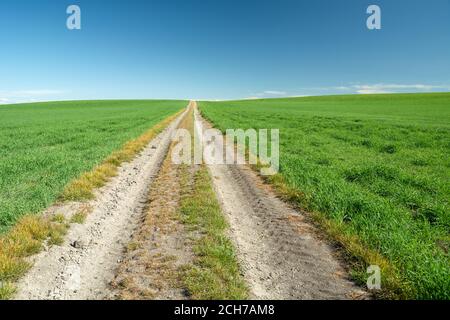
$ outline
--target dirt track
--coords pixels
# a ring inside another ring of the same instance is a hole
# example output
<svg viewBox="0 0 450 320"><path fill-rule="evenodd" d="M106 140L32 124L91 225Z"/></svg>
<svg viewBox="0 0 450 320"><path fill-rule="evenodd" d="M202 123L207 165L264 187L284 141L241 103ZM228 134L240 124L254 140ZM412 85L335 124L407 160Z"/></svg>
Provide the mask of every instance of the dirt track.
<svg viewBox="0 0 450 320"><path fill-rule="evenodd" d="M188 299L188 295L182 284L182 268L192 263L193 258L191 234L181 221L179 209L183 191L182 178L184 170L190 170L194 168L173 165L171 155L174 144L173 142L157 176L154 180L149 192L146 208L139 225L133 233L132 237L122 261L118 267L114 279L111 284L110 299L131 300L181 300ZM185 128L189 116L192 116L191 110L180 123L180 127Z"/></svg>
<svg viewBox="0 0 450 320"><path fill-rule="evenodd" d="M177 178L173 171L168 169L163 180L156 178L169 149L172 134L182 119L184 113L147 146L135 160L122 166L117 177L97 192L97 199L88 203L93 209L84 224L72 225L63 245L51 247L34 257L34 266L19 283L16 299L100 299L117 297L117 290L110 286L111 281L120 282L121 275L131 270L141 287L150 281L149 288L157 281L158 273L143 276L139 272L140 264L132 262L134 255L124 255L125 249L144 226L149 189L154 184L163 183L158 188L163 191L152 205L161 211L165 203L178 200L170 192ZM210 165L209 169L214 182L214 186L230 226L229 235L235 245L239 262L251 293L252 299L348 299L366 297L365 293L348 280L334 253L334 249L316 236L316 231L306 220L304 216L277 198L274 194L251 169L245 166ZM140 242L149 245L139 250L157 258L162 255L168 238L161 225L149 226L151 238ZM73 203L62 206L49 208L48 213L63 213L69 217L78 211L83 204ZM164 287L163 295L159 294L154 298L183 298L178 288ZM173 234L183 231L182 225L170 229ZM183 256L182 248L177 244L175 255ZM196 112L195 117L208 126ZM186 247L186 258L191 254ZM160 173L165 174L164 165ZM169 211L167 221L171 223ZM155 297L153 293L146 298Z"/></svg>

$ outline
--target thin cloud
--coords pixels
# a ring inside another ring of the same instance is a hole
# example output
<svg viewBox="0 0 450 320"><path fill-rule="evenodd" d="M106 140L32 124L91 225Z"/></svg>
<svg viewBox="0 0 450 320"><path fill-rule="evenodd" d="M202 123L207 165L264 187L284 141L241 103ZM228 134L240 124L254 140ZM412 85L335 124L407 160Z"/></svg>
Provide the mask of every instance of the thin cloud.
<svg viewBox="0 0 450 320"><path fill-rule="evenodd" d="M351 87L357 90L355 92L362 94L387 93L392 93L410 91L417 91L428 92L438 90L448 90L450 86L439 85L417 84L376 84L372 85L355 85Z"/></svg>
<svg viewBox="0 0 450 320"><path fill-rule="evenodd" d="M360 89L356 91L356 93L361 94L382 94L393 93L388 91L376 89Z"/></svg>
<svg viewBox="0 0 450 320"><path fill-rule="evenodd" d="M267 91L262 92L267 95L285 95L288 93L284 91L269 90Z"/></svg>
<svg viewBox="0 0 450 320"><path fill-rule="evenodd" d="M450 90L450 85L441 85L419 84L399 84L379 83L377 84L358 84L338 86L319 87L301 88L300 90L303 92L308 92L318 94L332 94L343 93L366 94L397 93L418 92L422 92L445 91Z"/></svg>
<svg viewBox="0 0 450 320"><path fill-rule="evenodd" d="M284 91L276 90L267 90L265 91L256 93L252 93L248 96L242 99L249 100L266 98L282 97L285 97L289 95L288 92Z"/></svg>

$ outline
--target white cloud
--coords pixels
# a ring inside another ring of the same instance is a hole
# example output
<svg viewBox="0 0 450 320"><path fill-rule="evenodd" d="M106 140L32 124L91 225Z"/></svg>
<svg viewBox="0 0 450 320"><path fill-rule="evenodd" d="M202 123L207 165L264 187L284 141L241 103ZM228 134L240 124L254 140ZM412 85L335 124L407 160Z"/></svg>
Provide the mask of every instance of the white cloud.
<svg viewBox="0 0 450 320"><path fill-rule="evenodd" d="M285 97L289 95L288 92L284 91L274 90L268 90L264 91L256 93L252 93L248 96L243 99L249 100L266 98L281 97Z"/></svg>
<svg viewBox="0 0 450 320"><path fill-rule="evenodd" d="M447 90L450 88L447 86L439 85L417 84L374 84L372 85L354 85L350 88L356 89L356 92L362 94L385 93L392 93L410 91L420 91L427 92L435 90Z"/></svg>
<svg viewBox="0 0 450 320"><path fill-rule="evenodd" d="M262 92L266 95L286 95L287 93L283 91L270 90Z"/></svg>
<svg viewBox="0 0 450 320"><path fill-rule="evenodd" d="M340 86L319 87L301 88L302 91L310 92L314 92L316 94L324 94L345 93L368 94L395 93L420 92L430 92L442 90L443 91L450 90L450 85L441 85L419 84L393 84L380 83L376 84L356 84Z"/></svg>
<svg viewBox="0 0 450 320"><path fill-rule="evenodd" d="M360 89L356 91L356 93L361 94L382 94L393 93L391 92L382 90L372 89Z"/></svg>

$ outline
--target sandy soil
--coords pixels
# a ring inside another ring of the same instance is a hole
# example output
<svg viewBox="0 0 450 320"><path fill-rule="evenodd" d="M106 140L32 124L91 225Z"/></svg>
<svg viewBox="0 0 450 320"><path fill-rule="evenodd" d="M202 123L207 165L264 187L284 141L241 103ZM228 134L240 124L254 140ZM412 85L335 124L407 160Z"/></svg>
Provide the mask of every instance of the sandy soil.
<svg viewBox="0 0 450 320"><path fill-rule="evenodd" d="M335 254L335 249L320 239L317 235L317 230L308 222L304 214L295 210L275 196L273 192L264 184L261 178L247 166L239 165L208 165L213 180L215 189L231 227L230 236L236 246L238 258L251 291L251 298L258 299L349 299L366 298L367 294L350 281ZM198 110L195 115L205 129L212 126L200 117Z"/></svg>
<svg viewBox="0 0 450 320"><path fill-rule="evenodd" d="M116 269L122 258L124 249L128 243L133 232L140 222L148 196L149 187L158 171L170 145L172 134L184 115L184 113L147 146L133 161L124 164L119 170L118 176L113 179L104 187L97 191L96 200L87 203L93 210L88 216L84 224L72 225L62 246L53 246L32 258L34 266L18 284L18 292L15 299L101 299L108 296L110 288L109 283L113 279ZM50 208L47 213L57 212L70 216L78 211L87 204L74 203Z"/></svg>

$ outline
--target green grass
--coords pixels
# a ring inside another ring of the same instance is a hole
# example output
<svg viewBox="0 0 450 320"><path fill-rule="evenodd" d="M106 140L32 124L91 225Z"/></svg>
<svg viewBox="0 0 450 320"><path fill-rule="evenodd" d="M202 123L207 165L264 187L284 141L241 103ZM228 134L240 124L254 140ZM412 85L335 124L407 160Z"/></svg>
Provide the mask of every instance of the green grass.
<svg viewBox="0 0 450 320"><path fill-rule="evenodd" d="M206 166L196 166L180 165L181 198L179 211L181 219L191 233L194 257L193 262L184 268L182 280L192 299L209 300L242 300L248 298L248 289L243 278L237 259L234 247L228 236L229 227L214 190L212 181ZM189 130L193 138L194 120L193 109L191 109L180 127Z"/></svg>
<svg viewBox="0 0 450 320"><path fill-rule="evenodd" d="M15 294L16 290L14 287L9 284L1 284L0 282L0 300L8 300Z"/></svg>
<svg viewBox="0 0 450 320"><path fill-rule="evenodd" d="M233 246L227 235L228 225L224 217L212 186L212 182L206 167L202 165L195 174L192 186L187 179L188 172L184 174L182 185L183 190L180 210L183 220L193 231L202 234L199 238L195 240L194 249L195 257L193 265L185 271L184 282L192 298L203 300L215 299L224 300L240 300L248 298L248 290L242 277Z"/></svg>
<svg viewBox="0 0 450 320"><path fill-rule="evenodd" d="M156 124L186 106L187 101L128 100L130 101L88 101L56 102L0 106L0 234L10 228L22 215L38 213L54 202L60 195L66 185L83 173L91 170L114 151L119 149L128 141L136 138Z"/></svg>
<svg viewBox="0 0 450 320"><path fill-rule="evenodd" d="M87 212L83 211L79 211L81 212L78 212L72 216L70 222L72 223L79 224L83 224L85 221L87 217Z"/></svg>
<svg viewBox="0 0 450 320"><path fill-rule="evenodd" d="M388 261L400 281L395 287L386 273L384 285L398 297L429 299L450 299L450 263L448 250L450 245L450 93L438 93L434 94L364 95L255 100L224 102L201 102L200 107L202 113L220 129L235 128L280 128L280 175L271 181L281 181L299 205L326 218L324 224L332 225L334 235L357 258L364 260L364 265L354 266L354 277L361 282L365 281L364 267L370 263L371 256L353 248L359 243L369 251L378 253Z"/></svg>

